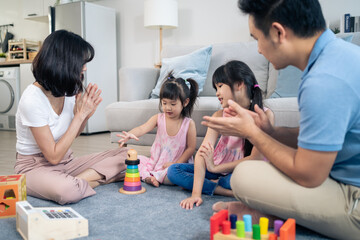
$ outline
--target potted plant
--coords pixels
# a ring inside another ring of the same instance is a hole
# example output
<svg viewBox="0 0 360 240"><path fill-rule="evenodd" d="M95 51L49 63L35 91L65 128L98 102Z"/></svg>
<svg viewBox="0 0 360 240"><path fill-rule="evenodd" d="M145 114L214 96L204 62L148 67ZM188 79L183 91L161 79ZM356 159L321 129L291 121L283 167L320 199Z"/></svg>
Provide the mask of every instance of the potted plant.
<svg viewBox="0 0 360 240"><path fill-rule="evenodd" d="M0 53L0 62L2 62L6 61L6 54L4 53Z"/></svg>

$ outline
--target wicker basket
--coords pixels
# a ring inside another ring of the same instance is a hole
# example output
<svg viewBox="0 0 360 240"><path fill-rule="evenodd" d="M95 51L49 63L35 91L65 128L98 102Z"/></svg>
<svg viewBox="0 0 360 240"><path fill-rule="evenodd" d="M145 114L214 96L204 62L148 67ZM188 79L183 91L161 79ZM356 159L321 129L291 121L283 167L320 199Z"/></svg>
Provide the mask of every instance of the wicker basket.
<svg viewBox="0 0 360 240"><path fill-rule="evenodd" d="M29 60L33 60L37 54L39 52L35 51L37 52L28 52L28 58Z"/></svg>

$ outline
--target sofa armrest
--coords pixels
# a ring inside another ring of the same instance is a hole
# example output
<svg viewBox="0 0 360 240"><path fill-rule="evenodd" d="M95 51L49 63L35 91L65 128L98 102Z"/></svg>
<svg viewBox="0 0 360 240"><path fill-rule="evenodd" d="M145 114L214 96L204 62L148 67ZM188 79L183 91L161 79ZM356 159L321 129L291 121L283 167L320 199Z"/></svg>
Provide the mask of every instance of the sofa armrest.
<svg viewBox="0 0 360 240"><path fill-rule="evenodd" d="M158 76L159 78L160 69L154 68L136 68L124 67L119 70L119 101L134 101L139 100L148 99L152 89L155 87Z"/></svg>

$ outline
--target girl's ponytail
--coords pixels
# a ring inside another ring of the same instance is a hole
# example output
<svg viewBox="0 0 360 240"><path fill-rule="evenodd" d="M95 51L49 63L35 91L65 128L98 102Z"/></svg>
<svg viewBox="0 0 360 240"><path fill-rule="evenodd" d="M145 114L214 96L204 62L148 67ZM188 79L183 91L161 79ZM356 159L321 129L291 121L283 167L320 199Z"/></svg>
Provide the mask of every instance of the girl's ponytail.
<svg viewBox="0 0 360 240"><path fill-rule="evenodd" d="M262 110L263 108L263 98L262 91L257 83L253 85L252 92L252 96L250 105L249 110L254 111L254 107L256 103Z"/></svg>
<svg viewBox="0 0 360 240"><path fill-rule="evenodd" d="M184 109L185 110L187 114L185 115L190 116L191 116L193 109L193 107L196 101L198 93L198 88L199 90L198 83L196 81L190 78L186 80L190 85L189 103L188 104Z"/></svg>

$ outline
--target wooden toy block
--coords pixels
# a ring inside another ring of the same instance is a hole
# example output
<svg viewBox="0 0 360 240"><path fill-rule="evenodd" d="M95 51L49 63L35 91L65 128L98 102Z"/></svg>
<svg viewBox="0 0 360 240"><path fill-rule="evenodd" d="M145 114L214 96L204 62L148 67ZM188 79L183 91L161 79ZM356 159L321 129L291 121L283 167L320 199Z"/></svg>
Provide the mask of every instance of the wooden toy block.
<svg viewBox="0 0 360 240"><path fill-rule="evenodd" d="M223 209L214 215L210 218L210 240L213 240L213 235L218 232L220 231L220 227L223 221L224 221L228 219L228 210Z"/></svg>
<svg viewBox="0 0 360 240"><path fill-rule="evenodd" d="M137 153L134 149L130 149L127 154L127 158L125 162L127 166L126 172L125 175L124 186L118 190L120 191L118 192L125 194L140 194L145 192L146 190L141 184L140 177L138 169L138 165L140 161L137 157Z"/></svg>
<svg viewBox="0 0 360 240"><path fill-rule="evenodd" d="M296 238L296 223L295 219L290 219L292 218L288 219L280 229L280 240L295 240Z"/></svg>
<svg viewBox="0 0 360 240"><path fill-rule="evenodd" d="M71 239L88 236L88 220L83 217L78 213L69 207L57 207L35 208L30 205L27 201L20 201L16 203L16 229L25 240L66 239Z"/></svg>
<svg viewBox="0 0 360 240"><path fill-rule="evenodd" d="M16 202L26 200L26 184L25 175L21 174L19 175L14 175L0 176L0 218L16 217Z"/></svg>
<svg viewBox="0 0 360 240"><path fill-rule="evenodd" d="M280 227L279 232L279 236L273 232L268 231L268 218L260 218L259 224L252 224L250 231L248 225L245 229L245 225L249 224L251 225L251 215L244 215L243 218L245 221L238 220L237 222L236 218L228 221L228 210L222 210L210 217L210 240L249 240L253 239L266 240L295 240L296 236L296 224L295 219L289 219ZM231 230L229 225L233 226L233 222L229 222L232 221L236 221L236 228L231 227ZM244 219L250 217L250 222L249 219Z"/></svg>

